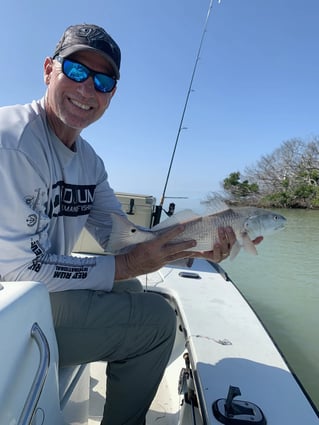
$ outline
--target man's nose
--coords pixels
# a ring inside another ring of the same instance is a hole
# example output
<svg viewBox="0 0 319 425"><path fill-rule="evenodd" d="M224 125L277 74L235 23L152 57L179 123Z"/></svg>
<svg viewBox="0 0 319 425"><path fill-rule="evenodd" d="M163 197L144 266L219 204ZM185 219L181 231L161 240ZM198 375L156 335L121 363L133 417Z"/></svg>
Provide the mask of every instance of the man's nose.
<svg viewBox="0 0 319 425"><path fill-rule="evenodd" d="M89 78L78 85L79 86L78 89L81 93L91 93L95 90L93 78L92 76L89 76Z"/></svg>

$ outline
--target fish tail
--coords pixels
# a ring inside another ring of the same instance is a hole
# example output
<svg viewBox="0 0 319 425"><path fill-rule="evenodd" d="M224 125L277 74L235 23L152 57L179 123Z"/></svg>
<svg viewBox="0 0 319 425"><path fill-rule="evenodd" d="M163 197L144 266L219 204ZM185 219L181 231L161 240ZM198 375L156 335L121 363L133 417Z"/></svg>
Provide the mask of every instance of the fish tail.
<svg viewBox="0 0 319 425"><path fill-rule="evenodd" d="M140 233L142 233L138 226L131 222L124 216L114 213L110 213L112 220L112 228L107 245L106 251L110 253L115 254L126 252L128 247L130 247L135 244L147 239L148 238L141 239Z"/></svg>

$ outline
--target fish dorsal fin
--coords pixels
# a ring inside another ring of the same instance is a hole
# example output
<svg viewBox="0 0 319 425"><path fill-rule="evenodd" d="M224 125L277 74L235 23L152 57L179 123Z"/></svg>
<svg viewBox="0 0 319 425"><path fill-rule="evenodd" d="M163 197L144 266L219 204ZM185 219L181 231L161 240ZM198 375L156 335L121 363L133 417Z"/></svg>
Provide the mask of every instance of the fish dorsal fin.
<svg viewBox="0 0 319 425"><path fill-rule="evenodd" d="M229 210L230 208L223 200L216 198L218 199L214 199L209 205L209 213L212 214L216 214L225 211Z"/></svg>
<svg viewBox="0 0 319 425"><path fill-rule="evenodd" d="M155 230L160 230L165 229L169 227L183 223L200 218L200 215L199 215L195 213L190 209L186 209L175 214L164 220L160 223L152 228Z"/></svg>

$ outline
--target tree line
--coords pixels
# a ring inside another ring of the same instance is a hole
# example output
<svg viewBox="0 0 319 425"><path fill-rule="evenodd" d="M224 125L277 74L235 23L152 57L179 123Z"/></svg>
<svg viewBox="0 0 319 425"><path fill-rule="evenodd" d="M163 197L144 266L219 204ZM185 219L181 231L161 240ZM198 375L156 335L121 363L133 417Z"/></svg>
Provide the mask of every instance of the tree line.
<svg viewBox="0 0 319 425"><path fill-rule="evenodd" d="M232 204L251 205L263 207L294 208L319 208L319 138L314 138L310 142L306 142L300 139L294 139L286 141L271 154L262 156L260 160L254 165L246 168L243 173L236 171L231 173L222 181L223 195L224 200ZM216 194L210 194L204 203L208 204L214 200Z"/></svg>

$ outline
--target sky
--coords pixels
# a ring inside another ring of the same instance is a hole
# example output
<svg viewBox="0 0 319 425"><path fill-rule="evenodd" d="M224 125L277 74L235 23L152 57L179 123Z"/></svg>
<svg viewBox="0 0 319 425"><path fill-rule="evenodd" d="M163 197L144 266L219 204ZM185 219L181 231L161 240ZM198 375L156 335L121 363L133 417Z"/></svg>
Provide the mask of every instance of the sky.
<svg viewBox="0 0 319 425"><path fill-rule="evenodd" d="M165 195L164 209L172 201L182 208L189 207L198 210L209 193L221 190L222 181L232 172L238 171L243 174L246 167L252 166L264 155L270 154L285 141L296 138L308 141L319 135L319 0L213 0L212 6L194 79ZM85 22L103 26L120 45L122 52L121 76L116 94L102 119L84 130L82 134L91 144L104 161L114 191L152 195L159 201L163 193L166 178L209 7L211 0L115 0L75 1L11 0L3 3L0 18L1 26L0 49L1 55L0 106L31 101L42 97L46 89L43 79L43 63L46 56L51 56L58 41L67 26Z"/></svg>

